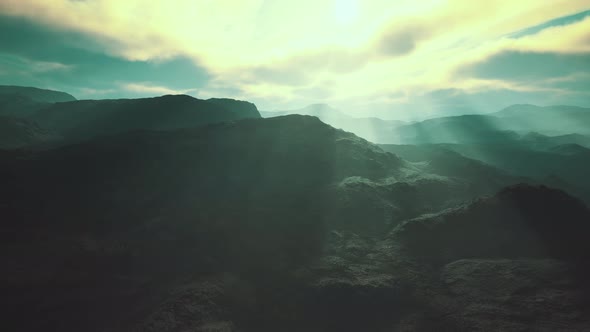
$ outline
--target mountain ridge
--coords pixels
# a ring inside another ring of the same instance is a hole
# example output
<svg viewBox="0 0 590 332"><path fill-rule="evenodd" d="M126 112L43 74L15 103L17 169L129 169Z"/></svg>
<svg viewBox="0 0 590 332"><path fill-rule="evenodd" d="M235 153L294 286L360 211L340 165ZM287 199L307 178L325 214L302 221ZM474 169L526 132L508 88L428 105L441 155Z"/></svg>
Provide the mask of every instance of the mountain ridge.
<svg viewBox="0 0 590 332"><path fill-rule="evenodd" d="M186 95L165 95L160 97L125 99L79 100L50 103L38 103L30 110L20 117L35 122L44 129L58 133L67 141L88 139L97 135L106 135L130 130L145 129L157 129L161 130L199 126L204 124L250 118L259 118L260 114L254 104L247 102L230 99L218 99L202 100Z"/></svg>
<svg viewBox="0 0 590 332"><path fill-rule="evenodd" d="M15 95L24 96L29 98L34 101L48 103L71 101L77 100L75 97L65 92L55 90L43 89L34 87L30 87L10 85L0 85L0 95Z"/></svg>
<svg viewBox="0 0 590 332"><path fill-rule="evenodd" d="M590 155L583 135L548 136L543 133L502 131L475 115L407 124L424 137L475 139L481 134L490 134L472 144L378 145L329 123L326 114L336 114L335 121L377 138L391 137L395 124L372 119L345 118L325 105L314 105L304 111L315 115L290 115L262 118L253 103L230 99L198 99L184 95L168 95L153 98L73 101L41 104L19 96L12 107L27 117L0 117L9 130L0 130L0 142L33 145L0 150L0 254L7 273L1 276L3 322L10 330L146 332L199 331L422 331L557 330L566 326L578 331L590 327L588 297L590 210L569 191L588 201L589 196L569 183L584 186ZM68 136L58 144L35 148L33 141L51 132ZM569 193L538 184L551 182Z"/></svg>

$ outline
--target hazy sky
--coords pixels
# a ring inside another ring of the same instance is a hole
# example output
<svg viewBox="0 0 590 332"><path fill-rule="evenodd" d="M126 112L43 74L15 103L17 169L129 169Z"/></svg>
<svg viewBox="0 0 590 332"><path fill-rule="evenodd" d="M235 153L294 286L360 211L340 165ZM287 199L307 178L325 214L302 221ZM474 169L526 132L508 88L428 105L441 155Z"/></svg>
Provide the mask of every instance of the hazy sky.
<svg viewBox="0 0 590 332"><path fill-rule="evenodd" d="M466 111L490 111L515 103L590 105L590 3L586 0L518 1L490 0L484 1L462 0L382 0L177 0L159 1L137 0L0 0L0 84L28 85L67 91L79 98L104 98L150 96L172 93L185 93L201 98L216 96L244 99L254 102L263 110L298 108L311 103L323 102L356 114L411 118L440 113L460 113Z"/></svg>

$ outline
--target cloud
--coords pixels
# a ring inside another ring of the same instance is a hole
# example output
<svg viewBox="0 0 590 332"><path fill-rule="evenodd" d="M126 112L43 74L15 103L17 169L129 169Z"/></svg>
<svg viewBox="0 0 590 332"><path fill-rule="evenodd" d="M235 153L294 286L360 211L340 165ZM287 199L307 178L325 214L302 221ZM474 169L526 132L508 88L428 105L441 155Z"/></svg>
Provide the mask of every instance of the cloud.
<svg viewBox="0 0 590 332"><path fill-rule="evenodd" d="M367 41L392 25L405 29L405 23L413 21L434 23L440 31L450 32L467 24L472 25L476 33L491 27L501 32L503 25L513 31L519 26L523 27L552 18L561 13L571 13L572 9L583 7L584 1L558 0L549 4L518 4L511 1L489 1L483 4L462 0L448 1L398 1L395 5L383 0L358 2L358 19L350 25L337 24L337 10L331 1L302 0L296 3L285 2L277 3L259 0L245 0L237 2L229 0L207 1L178 0L170 2L130 0L125 1L105 0L74 2L67 0L1 0L0 7L5 14L30 18L55 27L87 33L99 38L111 46L109 51L136 60L144 60L152 58L165 58L177 55L192 55L202 60L205 65L224 69L265 63L297 53L311 51L330 45L352 48L363 47ZM386 35L398 36L401 32L389 31Z"/></svg>
<svg viewBox="0 0 590 332"><path fill-rule="evenodd" d="M589 16L590 16L590 10L586 10L572 15L565 16L550 20L541 24L526 28L508 35L512 38L517 38L537 33L545 29L558 26L563 26L572 24L582 20Z"/></svg>
<svg viewBox="0 0 590 332"><path fill-rule="evenodd" d="M465 0L391 1L381 0L357 1L349 5L345 20L335 1L302 0L297 2L252 0L235 1L227 0L208 1L180 0L173 1L119 0L72 1L66 0L0 0L0 10L4 14L36 22L74 41L66 45L78 59L65 60L64 56L54 54L38 47L44 58L35 60L75 65L73 71L90 80L95 74L103 82L151 82L148 88L163 87L176 91L198 88L197 94L227 93L257 102L261 108L291 107L318 98L338 105L361 105L365 99L392 101L389 97L403 90L403 99L393 98L397 102L419 97L425 92L451 88L477 93L487 89L512 89L516 92L551 88L505 77L483 76L478 72L467 73L465 69L496 61L509 52L585 55L590 52L590 20L585 13L589 6L586 0L557 0L550 2L491 0L483 3ZM14 36L10 47L15 51L32 54L33 45L20 45ZM59 80L68 80L72 86L80 83L64 73ZM93 83L97 89L109 89L98 83ZM89 60L80 66L81 58ZM93 67L90 62L104 64Z"/></svg>
<svg viewBox="0 0 590 332"><path fill-rule="evenodd" d="M504 51L504 52L496 54L480 62L469 65L462 69L462 74L470 77L500 79L507 79L517 81L533 81L566 76L586 72L590 66L590 56L586 54L572 54L550 53L527 52L517 51Z"/></svg>
<svg viewBox="0 0 590 332"><path fill-rule="evenodd" d="M154 96L170 94L187 94L193 91L193 89L179 90L172 89L168 87L162 86L158 86L148 82L137 82L135 83L122 83L121 87L127 91L142 95L152 95Z"/></svg>
<svg viewBox="0 0 590 332"><path fill-rule="evenodd" d="M425 38L429 32L421 26L407 26L405 27L397 28L387 32L380 38L377 48L378 53L387 56L399 56L411 53L417 46L418 42Z"/></svg>
<svg viewBox="0 0 590 332"><path fill-rule="evenodd" d="M165 59L156 59L148 61L134 61L112 55L106 54L101 51L100 43L89 37L73 31L64 31L49 28L22 19L0 16L0 29L6 33L0 34L2 49L0 56L0 80L6 84L15 84L30 85L71 92L80 98L94 98L101 97L116 98L128 96L126 90L118 89L117 82L151 82L156 86L165 86L177 91L200 88L210 79L210 75L191 59L180 57Z"/></svg>
<svg viewBox="0 0 590 332"><path fill-rule="evenodd" d="M95 97L103 97L114 93L117 91L114 89L103 89L83 88L79 88L79 91L86 97L91 99ZM83 0L78 0L81 1L85 1Z"/></svg>
<svg viewBox="0 0 590 332"><path fill-rule="evenodd" d="M46 72L66 70L70 70L74 68L75 67L71 65L67 65L57 62L50 62L40 61L34 62L36 61L30 61L28 64L32 71L35 72Z"/></svg>

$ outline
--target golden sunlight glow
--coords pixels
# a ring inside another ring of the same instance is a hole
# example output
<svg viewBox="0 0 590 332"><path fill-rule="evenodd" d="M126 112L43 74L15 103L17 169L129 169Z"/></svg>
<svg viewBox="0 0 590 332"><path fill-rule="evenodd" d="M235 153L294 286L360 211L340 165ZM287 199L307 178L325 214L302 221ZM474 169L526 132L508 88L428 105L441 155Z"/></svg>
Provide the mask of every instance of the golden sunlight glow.
<svg viewBox="0 0 590 332"><path fill-rule="evenodd" d="M337 21L342 24L349 24L355 20L358 15L358 0L335 0L335 9L334 13Z"/></svg>

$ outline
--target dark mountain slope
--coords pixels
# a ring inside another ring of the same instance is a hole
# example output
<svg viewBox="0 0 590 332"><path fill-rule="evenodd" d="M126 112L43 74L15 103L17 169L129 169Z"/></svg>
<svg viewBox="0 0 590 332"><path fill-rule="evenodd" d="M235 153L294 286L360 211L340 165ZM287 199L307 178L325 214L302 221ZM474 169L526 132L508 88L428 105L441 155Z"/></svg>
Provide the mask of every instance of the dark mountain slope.
<svg viewBox="0 0 590 332"><path fill-rule="evenodd" d="M321 227L329 185L351 175L372 179L397 176L406 166L404 161L351 134L334 129L311 117L289 116L282 118L244 121L208 126L201 129L170 132L133 132L28 155L21 153L11 156L8 152L2 159L2 173L6 178L6 185L0 189L2 201L11 203L2 207L7 227L48 227L54 231L61 229L68 232L88 231L92 233L117 234L146 227L149 220L157 220L150 227L169 227L171 222L194 228L199 238L207 234L206 227L218 227L212 221L225 220L234 227L243 227L241 236L257 230L263 233L278 231L270 240L291 243L294 255L300 251L295 241L312 241L319 233L308 228ZM313 251L313 242L305 247ZM293 229L282 234L281 228ZM242 251L249 252L246 245ZM239 233L228 233L233 237Z"/></svg>
<svg viewBox="0 0 590 332"><path fill-rule="evenodd" d="M397 254L413 262L418 272L413 278L420 288L417 296L427 302L431 319L445 325L447 330L466 331L487 331L491 330L514 331L531 329L540 331L563 330L588 330L590 309L588 277L589 247L587 238L590 233L590 210L578 200L561 191L541 186L518 185L506 188L493 197L481 199L465 206L407 221L398 226L377 248L398 248ZM421 321L430 320L425 316Z"/></svg>
<svg viewBox="0 0 590 332"><path fill-rule="evenodd" d="M550 148L550 151L555 153L564 155L569 156L573 156L577 155L579 156L583 155L590 156L590 149L587 148L577 144L564 144L562 145L557 145Z"/></svg>
<svg viewBox="0 0 590 332"><path fill-rule="evenodd" d="M264 305L275 302L273 290L292 266L313 260L322 250L330 207L331 184L353 175L376 180L386 177L401 178L408 165L402 160L351 134L329 127L313 117L289 116L275 119L253 119L169 132L140 131L99 138L84 143L38 152L17 151L0 153L0 167L3 185L0 189L0 210L3 253L13 253L4 257L5 267L16 272L3 277L4 311L14 317L10 324L23 324L22 312L34 313L39 319L23 323L31 330L40 329L70 331L101 330L123 324L123 330L159 306L182 279L200 280L219 273L238 276ZM276 317L240 298L234 305L231 299L225 310L236 310L233 319L258 322ZM240 297L238 288L230 295Z"/></svg>
<svg viewBox="0 0 590 332"><path fill-rule="evenodd" d="M569 144L575 144L586 147L586 148L590 148L590 137L585 135L577 134L569 134L565 135L553 136L542 135L538 133L532 132L522 136L520 139L520 142L515 142L515 144L522 144L527 146L531 148L543 150L550 149L555 146Z"/></svg>
<svg viewBox="0 0 590 332"><path fill-rule="evenodd" d="M10 272L0 278L3 297L0 308L8 317L3 323L11 330L110 331L173 331L186 330L267 331L454 330L471 327L460 314L464 300L458 296L449 296L438 271L422 261L445 262L447 243L454 258L463 255L463 230L443 231L440 241L427 226L424 230L382 237L401 218L415 218L425 212L432 212L467 192L454 176L432 174L349 133L329 127L314 117L288 116L269 119L248 119L173 131L136 131L101 137L77 144L36 152L22 150L0 151L0 230L3 267ZM503 219L492 221L493 216L514 216L501 207L520 205L525 216L548 217L551 206L562 206L575 217L586 210L568 196L548 189L523 189L480 203L491 208L471 215L481 217L484 224L504 226ZM474 226L466 229L475 244L474 253L489 253L481 248L493 247L487 233ZM583 247L571 233L585 230L573 220L564 223L566 237L568 248ZM564 241L550 242L550 250L533 253L561 257L570 250L553 250ZM508 257L523 254L521 246L514 244L500 251ZM466 269L450 266L443 275L450 281ZM549 283L540 281L535 286L541 289ZM499 214L485 214L496 206ZM514 226L517 235L525 227ZM465 281L464 289L475 284ZM409 243L424 245L414 249ZM474 313L484 315L485 308Z"/></svg>
<svg viewBox="0 0 590 332"><path fill-rule="evenodd" d="M9 95L12 96L18 96L25 97L33 101L41 103L50 103L63 102L74 101L77 99L71 95L64 92L50 90L31 87L12 86L0 85L0 96L5 97Z"/></svg>
<svg viewBox="0 0 590 332"><path fill-rule="evenodd" d="M586 201L590 201L590 180L587 176L587 170L590 166L590 154L587 153L587 149L581 147L572 149L572 146L553 146L553 148L541 148L530 147L525 144L450 144L443 147L457 152L467 157L479 160L509 172L514 175L530 177L542 182L549 178L560 178L564 185L559 187L572 193Z"/></svg>
<svg viewBox="0 0 590 332"><path fill-rule="evenodd" d="M23 119L21 123L36 123L37 129L52 133L65 139L60 144L66 144L102 135L106 135L141 129L146 130L164 130L195 127L207 124L251 118L261 118L255 104L231 99L216 98L201 100L184 95L137 99L99 100L77 100L66 93L41 89L11 86L0 86L0 115ZM39 140L24 141L18 137L10 138L7 130L2 138L7 142L11 140L18 143L4 144L5 149L20 146L36 146ZM57 140L51 140L57 145Z"/></svg>
<svg viewBox="0 0 590 332"><path fill-rule="evenodd" d="M379 143L387 143L396 142L400 139L396 134L394 129L399 126L406 124L402 121L390 120L385 120L373 117L353 117L342 112L326 104L312 104L300 109L270 112L262 112L263 117L272 117L290 114L295 114L308 115L317 117L324 122L336 128L339 128L351 132L372 142Z"/></svg>
<svg viewBox="0 0 590 332"><path fill-rule="evenodd" d="M495 113L437 117L417 122L408 122L385 120L374 118L358 118L349 116L325 104L314 104L301 109L285 111L269 112L263 112L264 117L269 117L287 114L302 114L316 116L325 122L335 127L350 131L375 143L390 144L434 144L443 143L466 144L525 144L543 147L554 145L573 143L584 145L590 144L588 138L584 136L590 134L590 109L572 106L552 106L542 107L531 105L513 105ZM526 135L532 132L536 135Z"/></svg>
<svg viewBox="0 0 590 332"><path fill-rule="evenodd" d="M558 106L542 107L531 105L513 105L499 112L484 115L478 114L432 118L427 120L398 126L394 128L386 143L411 144L429 144L444 143L467 144L481 143L492 144L517 144L521 143L543 145L551 144L582 143L586 144L588 140L582 136L590 133L590 109L571 106ZM525 134L536 132L537 136ZM556 136L544 138L540 136Z"/></svg>
<svg viewBox="0 0 590 332"><path fill-rule="evenodd" d="M138 99L96 100L86 100L53 104L37 112L32 118L42 126L59 132L68 139L82 139L100 135L106 135L139 129L152 130L163 130L194 127L211 123L230 121L245 118L259 118L260 116L253 104L229 100L218 99L211 101L200 100L186 95L170 95L161 97Z"/></svg>
<svg viewBox="0 0 590 332"><path fill-rule="evenodd" d="M255 104L249 102L226 98L211 98L206 100L208 102L222 106L222 107L231 111L239 118L261 118L260 114Z"/></svg>
<svg viewBox="0 0 590 332"><path fill-rule="evenodd" d="M468 143L483 142L494 143L509 142L519 137L517 133L509 130L505 127L503 122L498 117L483 115L464 115L460 116L456 116L436 118L397 127L395 132L399 138L399 142L406 144L456 143Z"/></svg>
<svg viewBox="0 0 590 332"><path fill-rule="evenodd" d="M454 209L408 221L397 227L393 233L393 237L403 244L413 255L438 262L449 262L464 258L537 258L558 257L564 259L589 259L590 245L586 240L590 232L590 210L580 201L559 190L542 187L534 187L526 185L517 185L503 190L493 197L477 201L467 206Z"/></svg>
<svg viewBox="0 0 590 332"><path fill-rule="evenodd" d="M393 153L410 162L415 162L415 165L425 172L442 176L454 179L459 182L467 183L463 191L471 192L470 197L476 197L493 194L503 187L523 182L534 182L534 180L521 176L517 176L498 168L475 159L468 158L452 150L440 145L399 145L385 144L379 146L386 151Z"/></svg>
<svg viewBox="0 0 590 332"><path fill-rule="evenodd" d="M507 129L519 131L534 131L548 135L565 135L574 133L585 134L590 134L590 109L581 107L560 105L543 107L525 104L523 105L513 105L491 115L501 118Z"/></svg>
<svg viewBox="0 0 590 332"><path fill-rule="evenodd" d="M12 117L0 116L0 149L11 149L49 143L58 140L60 137L54 133L40 128L34 121Z"/></svg>

